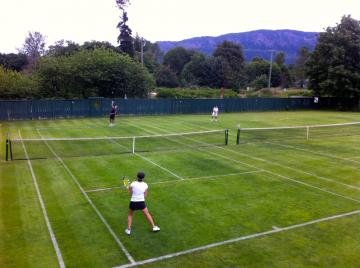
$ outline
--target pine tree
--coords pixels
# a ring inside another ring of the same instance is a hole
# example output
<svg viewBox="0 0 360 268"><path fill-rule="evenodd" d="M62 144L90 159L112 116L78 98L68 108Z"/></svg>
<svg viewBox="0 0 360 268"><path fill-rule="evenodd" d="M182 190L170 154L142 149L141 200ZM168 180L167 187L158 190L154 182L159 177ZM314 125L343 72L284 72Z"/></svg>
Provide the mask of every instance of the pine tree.
<svg viewBox="0 0 360 268"><path fill-rule="evenodd" d="M117 40L120 46L121 51L127 54L131 57L133 58L135 53L132 35L132 31L128 25L127 24L128 19L127 12L123 10L122 20L118 23L117 28L119 28L120 32L120 33Z"/></svg>

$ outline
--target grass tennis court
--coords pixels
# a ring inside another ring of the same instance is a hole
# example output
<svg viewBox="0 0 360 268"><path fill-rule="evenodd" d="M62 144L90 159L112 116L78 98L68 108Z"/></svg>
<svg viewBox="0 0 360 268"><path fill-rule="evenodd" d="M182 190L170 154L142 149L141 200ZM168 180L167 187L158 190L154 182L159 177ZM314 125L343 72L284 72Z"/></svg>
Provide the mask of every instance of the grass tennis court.
<svg viewBox="0 0 360 268"><path fill-rule="evenodd" d="M247 131L240 139L240 145L236 144L237 128L260 128L333 124L359 121L359 113L304 111L300 112L269 112L220 114L219 122L211 122L209 115L191 115L132 117L118 117L115 127L109 129L107 118L5 122L1 122L1 141L2 145L0 171L0 267L129 267L141 265L145 267L360 267L360 126L334 127L318 132L310 130L309 140L305 139L305 133L287 129L270 132ZM140 211L135 214L131 237L125 235L129 198L128 192L122 188L121 178L126 175L133 179L139 170L143 170L150 188L147 205L161 231L154 234ZM25 140L12 143L15 161L4 162L6 132L11 132L11 138ZM162 134L210 131L209 133L180 136L153 136ZM228 145L225 145L224 129L229 129ZM104 138L100 140L71 140L75 138L100 138ZM133 136L151 136L132 140ZM31 142L24 139L43 139ZM70 138L61 141L56 138ZM136 150L132 154L134 142Z"/></svg>

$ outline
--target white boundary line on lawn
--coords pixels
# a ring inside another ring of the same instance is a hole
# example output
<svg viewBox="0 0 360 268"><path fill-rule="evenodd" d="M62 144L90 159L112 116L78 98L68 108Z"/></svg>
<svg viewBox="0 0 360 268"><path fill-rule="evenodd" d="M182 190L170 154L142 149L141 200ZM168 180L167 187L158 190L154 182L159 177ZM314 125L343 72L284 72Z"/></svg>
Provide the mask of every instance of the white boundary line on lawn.
<svg viewBox="0 0 360 268"><path fill-rule="evenodd" d="M335 215L306 222L285 227L277 227L276 229L272 229L268 231L253 234L239 237L232 239L214 243L190 249L169 254L158 257L148 259L129 264L127 264L115 267L116 268L124 268L137 266L160 261L192 253L212 248L241 241L255 238L277 233L295 229L315 224L317 223L329 221L353 215L360 214L360 210L356 210L351 212Z"/></svg>
<svg viewBox="0 0 360 268"><path fill-rule="evenodd" d="M52 243L55 250L58 261L59 267L64 268L65 268L65 264L59 247L53 230L49 219L47 213L44 201L43 200L40 189L38 185L37 179L30 160L29 157L27 150L23 141L21 142L24 150L27 161L32 177L33 181L41 207L42 211L46 224ZM22 131L18 130L19 137L21 138L21 132Z"/></svg>
<svg viewBox="0 0 360 268"><path fill-rule="evenodd" d="M313 173L309 172L299 169L284 165L275 162L271 162L267 160L254 156L250 156L246 154L231 150L233 152L237 154L244 155L248 157L267 163L287 169L292 170L296 172L302 173L319 179L331 182L335 184L337 184L360 191L360 187L344 183L325 177L317 175ZM278 144L274 144L272 145L276 145ZM250 144L253 145L255 144Z"/></svg>
<svg viewBox="0 0 360 268"><path fill-rule="evenodd" d="M148 182L149 185L153 185L169 183L174 183L185 182L195 180L217 179L221 177L233 176L247 174L257 173L264 172L263 170L256 170L254 171L247 171L236 173L223 174L207 176L200 177L184 178L184 179L180 181L174 180L169 180L156 182L150 183ZM94 192L109 191L115 189L120 189L123 187L119 186L114 186L116 187L101 188L86 190L85 191L85 192L90 193Z"/></svg>
<svg viewBox="0 0 360 268"><path fill-rule="evenodd" d="M275 176L303 185L332 195L344 198L345 199L353 201L360 204L360 200L356 199L343 195L330 191L320 187L314 186L314 185L303 182L290 177L279 174L265 169L262 169L266 172ZM209 152L209 153L217 155L228 160L240 163L256 168L259 168L254 165L248 164L241 161L230 158L213 152ZM229 149L221 148L223 147L217 147L234 153L238 153L237 152ZM255 158L245 154L241 154L253 159ZM260 158L256 158L256 159L260 160L262 159ZM268 161L264 160L262 160L266 162Z"/></svg>
<svg viewBox="0 0 360 268"><path fill-rule="evenodd" d="M261 169L254 165L248 164L244 162L224 156L220 154L214 152L206 151L207 153L218 156L231 161L243 164L256 169L258 170L262 170L268 173L287 180L318 190L333 195L344 198L345 199L353 201L360 204L360 200L356 199L343 195L327 190L323 188L319 187L288 177L265 169ZM222 146L213 145L209 144L210 146L215 148L219 148L223 150L233 152L233 153L243 155L247 157L265 162L269 162L268 161L257 157L253 157L247 154L239 153L236 151L221 147ZM161 128L155 127L156 128L162 130ZM179 142L179 143L180 143L187 145L181 142ZM198 142L201 143L203 142Z"/></svg>
<svg viewBox="0 0 360 268"><path fill-rule="evenodd" d="M145 157L137 153L134 153L134 154L143 159L151 163L156 166L172 175L181 180L184 180L184 178L178 175L166 168L160 165Z"/></svg>
<svg viewBox="0 0 360 268"><path fill-rule="evenodd" d="M63 166L67 172L71 177L80 190L81 192L94 210L109 232L116 242L122 251L126 256L130 262L131 263L135 263L135 261L123 244L117 236L111 227L103 216L89 197L75 176L64 162L56 153L52 148L47 142L45 139L44 142L52 153L53 153L56 158ZM37 131L41 138L44 139L40 132L38 128Z"/></svg>
<svg viewBox="0 0 360 268"><path fill-rule="evenodd" d="M261 170L256 170L254 171L247 171L236 173L223 174L207 176L199 177L186 178L183 180L184 182L196 180L216 179L217 179L220 177L236 176L237 175L249 174L263 172L265 171ZM175 181L166 180L168 181L163 181L151 183L151 185L161 184L174 182Z"/></svg>
<svg viewBox="0 0 360 268"><path fill-rule="evenodd" d="M323 152L315 151L307 149L299 148L294 146L281 144L273 142L267 142L267 143L276 145L281 147L294 149L302 151L309 152L311 153L320 155L328 157L342 160L352 162L359 164L360 164L360 161L358 161L348 158L344 158L332 155L333 154L328 154Z"/></svg>
<svg viewBox="0 0 360 268"><path fill-rule="evenodd" d="M144 160L145 160L156 166L172 175L181 180L183 180L184 179L180 176L176 174L168 169L167 169L145 157L135 152L133 154L143 159ZM115 140L111 139L111 137L109 137L111 141L119 146L124 147L122 148L126 148L126 147L119 143Z"/></svg>

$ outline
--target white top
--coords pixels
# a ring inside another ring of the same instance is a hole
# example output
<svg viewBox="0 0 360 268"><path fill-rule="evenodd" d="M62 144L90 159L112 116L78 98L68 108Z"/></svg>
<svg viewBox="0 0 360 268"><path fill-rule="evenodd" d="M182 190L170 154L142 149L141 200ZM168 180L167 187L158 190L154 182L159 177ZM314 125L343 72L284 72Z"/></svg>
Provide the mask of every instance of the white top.
<svg viewBox="0 0 360 268"><path fill-rule="evenodd" d="M148 187L147 183L143 182L135 181L130 184L130 185L132 192L131 201L134 202L145 201L145 197L144 194L148 188Z"/></svg>
<svg viewBox="0 0 360 268"><path fill-rule="evenodd" d="M213 116L217 116L218 115L218 111L219 111L218 107L214 107L213 110L212 114Z"/></svg>

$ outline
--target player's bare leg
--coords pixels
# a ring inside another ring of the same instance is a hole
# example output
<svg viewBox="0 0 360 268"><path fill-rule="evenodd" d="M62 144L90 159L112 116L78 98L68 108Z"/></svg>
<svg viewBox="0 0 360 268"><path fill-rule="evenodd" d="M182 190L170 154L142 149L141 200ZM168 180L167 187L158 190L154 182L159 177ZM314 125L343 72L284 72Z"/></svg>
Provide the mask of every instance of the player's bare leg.
<svg viewBox="0 0 360 268"><path fill-rule="evenodd" d="M130 235L131 231L131 229L133 218L133 212L130 208L128 215L128 227L125 231L126 234Z"/></svg>
<svg viewBox="0 0 360 268"><path fill-rule="evenodd" d="M154 232L159 231L160 231L160 228L154 224L154 222L151 215L148 210L147 208L146 208L142 210L148 221L152 226Z"/></svg>

